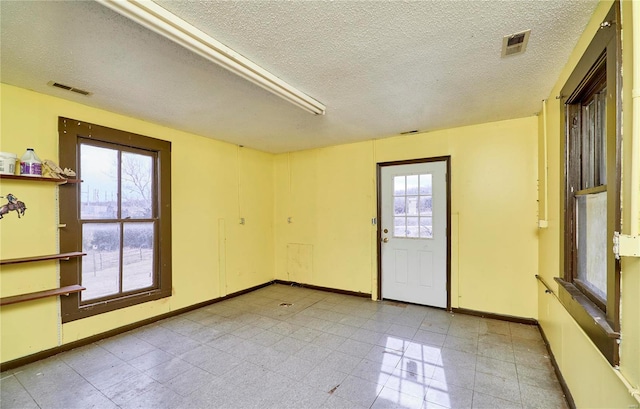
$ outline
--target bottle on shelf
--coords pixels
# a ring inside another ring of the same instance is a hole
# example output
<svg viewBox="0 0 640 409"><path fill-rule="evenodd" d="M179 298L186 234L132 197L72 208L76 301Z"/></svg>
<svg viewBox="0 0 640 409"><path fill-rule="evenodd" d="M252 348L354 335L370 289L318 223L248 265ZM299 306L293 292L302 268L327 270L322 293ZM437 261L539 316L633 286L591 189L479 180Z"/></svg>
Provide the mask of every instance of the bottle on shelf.
<svg viewBox="0 0 640 409"><path fill-rule="evenodd" d="M42 176L42 162L35 153L33 148L27 148L27 150L20 160L20 175L27 176L35 176L39 177Z"/></svg>

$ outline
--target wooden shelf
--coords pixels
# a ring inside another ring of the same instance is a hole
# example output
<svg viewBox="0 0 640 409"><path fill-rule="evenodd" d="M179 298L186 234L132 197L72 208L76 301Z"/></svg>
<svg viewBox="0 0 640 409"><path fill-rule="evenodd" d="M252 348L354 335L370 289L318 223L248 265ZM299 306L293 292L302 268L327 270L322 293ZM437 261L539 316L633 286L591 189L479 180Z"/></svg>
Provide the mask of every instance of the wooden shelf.
<svg viewBox="0 0 640 409"><path fill-rule="evenodd" d="M44 298L52 296L63 295L68 295L72 293L80 292L86 289L86 288L79 285L72 285L54 289L42 291L26 294L0 298L0 306L13 304L23 302Z"/></svg>
<svg viewBox="0 0 640 409"><path fill-rule="evenodd" d="M69 260L70 258L81 257L86 255L86 253L78 252L68 252L70 253L51 254L53 255L36 256L20 258L8 259L0 260L0 265L16 264L21 263L33 262L51 260Z"/></svg>
<svg viewBox="0 0 640 409"><path fill-rule="evenodd" d="M79 179L59 179L42 177L15 175L0 174L0 179L6 179L26 181L50 182L59 184L74 183L80 183L83 181Z"/></svg>

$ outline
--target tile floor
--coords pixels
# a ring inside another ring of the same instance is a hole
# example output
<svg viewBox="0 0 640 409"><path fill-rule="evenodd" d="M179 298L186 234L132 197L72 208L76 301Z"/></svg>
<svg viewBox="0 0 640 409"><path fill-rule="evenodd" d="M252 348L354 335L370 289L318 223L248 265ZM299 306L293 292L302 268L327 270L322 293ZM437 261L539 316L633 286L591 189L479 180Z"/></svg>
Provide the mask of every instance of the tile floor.
<svg viewBox="0 0 640 409"><path fill-rule="evenodd" d="M279 408L568 408L537 327L450 313L437 309L390 302L374 302L368 299L276 284L241 296L165 320L1 374L0 407L5 408Z"/></svg>

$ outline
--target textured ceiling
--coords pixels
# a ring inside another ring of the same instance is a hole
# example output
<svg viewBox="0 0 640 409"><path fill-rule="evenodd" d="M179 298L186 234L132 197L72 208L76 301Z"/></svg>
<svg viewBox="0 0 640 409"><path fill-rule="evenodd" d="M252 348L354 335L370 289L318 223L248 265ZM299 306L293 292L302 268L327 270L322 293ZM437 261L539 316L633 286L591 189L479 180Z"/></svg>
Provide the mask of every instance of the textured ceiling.
<svg viewBox="0 0 640 409"><path fill-rule="evenodd" d="M1 1L0 6L0 81L213 138L270 152L284 152L397 135L401 132L415 130L425 131L532 115L540 110L540 101L546 98L598 1L364 1L156 1L160 5L328 107L325 116L315 116L230 73L95 2ZM526 53L501 59L502 36L532 29ZM52 80L91 91L93 95L86 97L46 86Z"/></svg>

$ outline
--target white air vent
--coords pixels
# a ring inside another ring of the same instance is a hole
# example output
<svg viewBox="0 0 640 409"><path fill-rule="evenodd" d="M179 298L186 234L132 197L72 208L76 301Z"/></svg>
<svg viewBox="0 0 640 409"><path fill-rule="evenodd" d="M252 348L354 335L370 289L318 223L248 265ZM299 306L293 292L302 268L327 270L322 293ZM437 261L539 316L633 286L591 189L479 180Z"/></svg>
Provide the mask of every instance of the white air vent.
<svg viewBox="0 0 640 409"><path fill-rule="evenodd" d="M88 91L77 88L63 84L53 81L49 81L47 84L51 86L73 92L83 95L87 96L92 95L92 93Z"/></svg>
<svg viewBox="0 0 640 409"><path fill-rule="evenodd" d="M530 34L531 30L527 30L525 31L509 35L503 37L502 53L502 57L515 55L523 53L526 49Z"/></svg>

